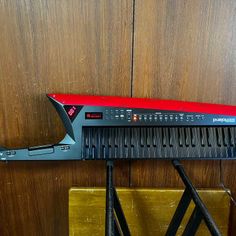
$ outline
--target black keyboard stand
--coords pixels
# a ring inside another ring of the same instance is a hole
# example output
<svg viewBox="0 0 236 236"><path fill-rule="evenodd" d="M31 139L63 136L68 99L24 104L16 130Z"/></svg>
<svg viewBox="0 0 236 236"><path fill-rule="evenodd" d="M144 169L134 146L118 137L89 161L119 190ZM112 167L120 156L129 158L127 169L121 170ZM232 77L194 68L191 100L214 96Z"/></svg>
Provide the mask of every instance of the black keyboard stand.
<svg viewBox="0 0 236 236"><path fill-rule="evenodd" d="M167 231L166 236L171 236L175 235L177 231L189 205L192 199L195 204L195 207L191 216L188 222L184 231L183 236L194 235L196 232L202 220L204 220L207 227L213 236L220 236L221 234L214 221L203 202L198 194L196 189L193 185L189 178L186 174L184 169L181 163L177 160L173 160L172 163L182 180L185 185L185 190L181 198L173 217L170 223Z"/></svg>
<svg viewBox="0 0 236 236"><path fill-rule="evenodd" d="M184 169L181 163L177 160L173 160L172 163L174 167L177 171L182 180L185 185L185 190L182 196L172 219L166 232L166 236L175 236L178 229L189 205L192 199L194 201L195 207L191 216L187 224L183 233L183 236L194 236L202 220L204 221L212 236L220 236L221 234L215 223L201 199L192 183L189 178L186 174ZM107 161L107 166L106 199L106 214L105 235L108 236L121 236L119 235L129 236L131 235L128 226L127 222L120 203L116 190L113 184L113 175L114 161Z"/></svg>
<svg viewBox="0 0 236 236"><path fill-rule="evenodd" d="M122 232L124 236L129 236L131 235L129 230L128 225L119 200L116 190L113 184L113 161L107 161L107 172L106 193L106 222L105 235L108 236L114 236L123 235L121 234Z"/></svg>

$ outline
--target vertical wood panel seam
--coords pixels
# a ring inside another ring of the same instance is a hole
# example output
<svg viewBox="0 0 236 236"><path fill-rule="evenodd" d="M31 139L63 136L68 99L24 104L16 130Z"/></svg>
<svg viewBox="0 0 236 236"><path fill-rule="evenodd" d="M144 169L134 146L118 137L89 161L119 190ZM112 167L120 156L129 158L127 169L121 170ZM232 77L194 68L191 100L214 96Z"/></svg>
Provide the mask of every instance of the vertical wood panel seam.
<svg viewBox="0 0 236 236"><path fill-rule="evenodd" d="M134 44L135 38L135 5L136 7L135 2L137 0L133 0L132 18L132 31L131 48L131 87L130 85L131 90L130 92L132 98L133 96L133 85L134 69L134 50L135 42Z"/></svg>
<svg viewBox="0 0 236 236"><path fill-rule="evenodd" d="M134 69L134 49L135 45L134 41L135 41L135 10L136 4L135 0L133 0L132 9L132 28L131 35L132 33L131 40L131 69L130 80L131 78L130 85L130 96L133 97L133 85ZM132 184L131 183L131 160L129 160L129 186L130 188Z"/></svg>

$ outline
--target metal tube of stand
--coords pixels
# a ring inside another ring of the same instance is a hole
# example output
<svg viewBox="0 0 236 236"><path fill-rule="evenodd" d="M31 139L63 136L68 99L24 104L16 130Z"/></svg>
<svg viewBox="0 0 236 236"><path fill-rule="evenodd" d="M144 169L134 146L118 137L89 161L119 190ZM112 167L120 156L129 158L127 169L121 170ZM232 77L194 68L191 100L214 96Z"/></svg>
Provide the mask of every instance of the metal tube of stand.
<svg viewBox="0 0 236 236"><path fill-rule="evenodd" d="M200 211L196 206L188 222L182 235L182 236L195 235L200 224L202 220L202 215Z"/></svg>
<svg viewBox="0 0 236 236"><path fill-rule="evenodd" d="M117 236L121 236L119 229L117 220L115 218L114 223L114 235Z"/></svg>
<svg viewBox="0 0 236 236"><path fill-rule="evenodd" d="M113 161L107 161L107 167L106 186L106 211L105 230L105 236L115 236L115 232L114 217L114 197L113 178Z"/></svg>
<svg viewBox="0 0 236 236"><path fill-rule="evenodd" d="M216 224L211 216L208 211L206 207L202 201L195 188L192 184L185 172L184 168L178 160L174 160L172 161L173 165L179 174L187 189L188 189L195 204L198 208L201 213L204 220L209 230L213 236L220 236L221 234Z"/></svg>
<svg viewBox="0 0 236 236"><path fill-rule="evenodd" d="M123 235L128 236L132 235L130 233L130 232L125 216L119 200L115 187L114 189L114 209L120 226L121 230L123 234Z"/></svg>
<svg viewBox="0 0 236 236"><path fill-rule="evenodd" d="M186 188L180 200L173 217L170 223L166 233L165 236L169 236L176 235L176 234L184 216L186 212L191 201L191 197L189 192Z"/></svg>

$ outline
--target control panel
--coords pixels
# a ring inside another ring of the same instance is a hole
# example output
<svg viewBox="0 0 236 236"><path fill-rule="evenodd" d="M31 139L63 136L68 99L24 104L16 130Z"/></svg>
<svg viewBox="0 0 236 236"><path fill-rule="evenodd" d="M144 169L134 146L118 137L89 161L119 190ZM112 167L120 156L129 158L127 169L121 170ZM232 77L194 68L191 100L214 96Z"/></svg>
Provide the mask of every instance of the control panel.
<svg viewBox="0 0 236 236"><path fill-rule="evenodd" d="M149 109L132 109L109 107L110 108L94 107L87 107L84 112L84 117L87 125L94 125L98 124L103 125L132 125L137 126L141 125L168 126L175 126L182 125L186 126L205 125L230 125L235 123L235 117L231 123L232 118L229 116L216 115L186 112L162 111L153 110Z"/></svg>
<svg viewBox="0 0 236 236"><path fill-rule="evenodd" d="M125 120L129 122L142 123L149 123L147 122L156 123L165 123L169 122L173 123L178 122L176 123L183 122L189 122L189 123L203 120L205 119L205 115L201 114L181 113L176 112L160 111L157 112L138 109L120 109L116 108L118 109L106 109L104 119L108 121L112 120L115 121L119 121L117 120L123 121Z"/></svg>

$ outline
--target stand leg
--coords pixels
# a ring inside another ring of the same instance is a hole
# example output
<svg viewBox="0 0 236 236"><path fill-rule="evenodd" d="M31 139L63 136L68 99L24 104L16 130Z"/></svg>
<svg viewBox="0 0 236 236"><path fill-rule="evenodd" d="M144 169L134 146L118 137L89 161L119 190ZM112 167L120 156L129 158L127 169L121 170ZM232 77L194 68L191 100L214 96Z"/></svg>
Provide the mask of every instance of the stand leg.
<svg viewBox="0 0 236 236"><path fill-rule="evenodd" d="M114 189L114 207L116 215L117 218L120 226L121 232L122 230L123 235L128 236L132 235L130 233L126 219L121 206L117 193L115 187Z"/></svg>
<svg viewBox="0 0 236 236"><path fill-rule="evenodd" d="M117 236L121 236L120 233L117 221L115 218L114 223L114 235Z"/></svg>
<svg viewBox="0 0 236 236"><path fill-rule="evenodd" d="M113 161L107 161L107 174L106 179L107 177L106 188L106 214L105 235L108 236L120 236L121 234L122 231L122 235L126 236L130 236L130 232L121 205L115 188L113 185ZM116 218L115 216L116 213Z"/></svg>
<svg viewBox="0 0 236 236"><path fill-rule="evenodd" d="M184 169L180 162L177 160L172 160L173 166L174 166L182 180L186 187L189 193L197 208L197 214L198 212L202 213L197 215L199 221L201 215L201 218L203 218L209 230L213 236L220 236L221 234L218 228L213 219L209 213L206 207L202 201L195 188L186 174ZM191 218L194 217L193 215ZM191 223L190 221L189 225Z"/></svg>
<svg viewBox="0 0 236 236"><path fill-rule="evenodd" d="M113 212L114 204L114 197L113 178L113 161L107 161L107 167L106 186L106 214L105 231L105 235L108 236L115 236L114 217L114 210Z"/></svg>
<svg viewBox="0 0 236 236"><path fill-rule="evenodd" d="M191 201L191 198L189 193L187 189L185 189L185 190L178 205L174 215L173 217L166 233L166 236L169 236L176 235L176 233L186 212L187 209Z"/></svg>
<svg viewBox="0 0 236 236"><path fill-rule="evenodd" d="M200 224L202 220L202 216L200 211L196 206L188 222L188 224L187 224L182 236L195 235Z"/></svg>

